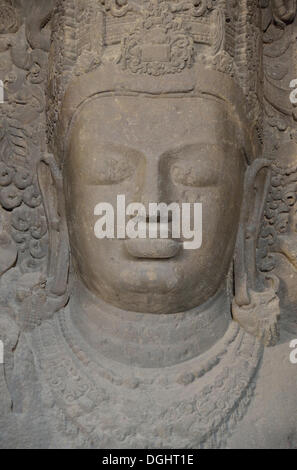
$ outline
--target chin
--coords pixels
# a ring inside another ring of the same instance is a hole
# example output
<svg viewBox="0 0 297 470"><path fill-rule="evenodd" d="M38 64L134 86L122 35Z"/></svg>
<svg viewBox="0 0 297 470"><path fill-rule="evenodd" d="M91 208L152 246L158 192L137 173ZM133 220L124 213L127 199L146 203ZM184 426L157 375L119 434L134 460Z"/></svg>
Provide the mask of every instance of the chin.
<svg viewBox="0 0 297 470"><path fill-rule="evenodd" d="M144 314L164 314L164 315L181 312L181 311L185 310L183 305L179 306L178 303L179 299L174 298L164 295L160 295L152 292L148 292L145 294L134 294L133 300L127 296L120 297L118 300L112 299L109 304L122 310L130 312L134 312Z"/></svg>

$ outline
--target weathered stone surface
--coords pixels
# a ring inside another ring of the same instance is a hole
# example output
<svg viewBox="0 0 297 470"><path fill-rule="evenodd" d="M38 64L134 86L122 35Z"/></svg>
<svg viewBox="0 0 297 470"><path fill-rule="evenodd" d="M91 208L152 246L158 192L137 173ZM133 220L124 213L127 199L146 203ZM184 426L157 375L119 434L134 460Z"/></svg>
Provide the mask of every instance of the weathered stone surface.
<svg viewBox="0 0 297 470"><path fill-rule="evenodd" d="M290 362L290 343L297 335L297 239L296 235L297 157L296 109L290 85L296 76L296 1L216 0L0 0L0 80L4 82L5 100L0 105L0 339L4 345L4 364L0 364L0 448L297 448L296 387L297 365ZM203 243L199 250L184 250L181 240L97 239L94 235L94 208L99 201L115 204L118 194L126 195L126 202L141 202L146 207L152 202L203 202Z"/></svg>

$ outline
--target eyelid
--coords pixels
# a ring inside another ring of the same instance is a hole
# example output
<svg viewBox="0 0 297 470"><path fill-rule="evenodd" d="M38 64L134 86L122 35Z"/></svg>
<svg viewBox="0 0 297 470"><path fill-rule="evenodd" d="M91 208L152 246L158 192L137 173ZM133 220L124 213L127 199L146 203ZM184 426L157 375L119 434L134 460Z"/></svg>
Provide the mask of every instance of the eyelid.
<svg viewBox="0 0 297 470"><path fill-rule="evenodd" d="M93 170L92 175L88 177L89 181L89 184L98 185L103 185L118 184L132 177L136 170L139 161L139 157L133 149L119 148L111 144L110 146L103 146L97 150L97 158L94 159L96 166ZM108 153L108 158L106 155Z"/></svg>
<svg viewBox="0 0 297 470"><path fill-rule="evenodd" d="M219 152L221 149L217 146L213 144L189 144L167 153L165 160L169 169L171 177L174 183L192 187L205 187L217 184L219 176L219 168L212 166L209 160L209 154L214 151Z"/></svg>
<svg viewBox="0 0 297 470"><path fill-rule="evenodd" d="M216 170L208 168L206 172L204 168L199 167L199 163L192 160L187 162L181 160L180 164L177 162L173 163L170 169L171 178L175 184L181 184L185 186L198 187L202 187L211 186L216 184L218 180L218 173Z"/></svg>

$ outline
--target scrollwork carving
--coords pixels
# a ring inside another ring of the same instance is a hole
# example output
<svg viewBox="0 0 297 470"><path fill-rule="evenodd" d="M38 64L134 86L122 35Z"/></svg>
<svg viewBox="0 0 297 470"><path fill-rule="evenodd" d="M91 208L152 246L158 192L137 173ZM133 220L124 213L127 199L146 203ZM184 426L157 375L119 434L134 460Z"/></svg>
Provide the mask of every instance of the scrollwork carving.
<svg viewBox="0 0 297 470"><path fill-rule="evenodd" d="M18 11L15 8L14 9L10 0L1 0L0 5L0 34L2 34L15 33L18 29L20 25L20 19Z"/></svg>
<svg viewBox="0 0 297 470"><path fill-rule="evenodd" d="M296 0L272 0L272 10L274 18L277 24L284 25L289 23L293 21L295 17L296 13Z"/></svg>
<svg viewBox="0 0 297 470"><path fill-rule="evenodd" d="M106 11L110 11L112 15L116 16L117 17L121 17L125 15L131 8L131 3L129 3L129 0L100 0L101 4L105 7Z"/></svg>

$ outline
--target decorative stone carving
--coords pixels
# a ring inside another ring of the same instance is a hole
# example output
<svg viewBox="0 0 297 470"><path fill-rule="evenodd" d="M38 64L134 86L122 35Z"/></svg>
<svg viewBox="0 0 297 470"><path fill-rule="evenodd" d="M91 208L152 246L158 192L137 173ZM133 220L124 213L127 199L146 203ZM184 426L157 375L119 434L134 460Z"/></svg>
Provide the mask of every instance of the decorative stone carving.
<svg viewBox="0 0 297 470"><path fill-rule="evenodd" d="M296 107L290 101L290 81L296 78L296 1L158 0L0 0L0 76L5 88L5 100L0 106L0 339L4 342L5 360L0 367L0 447L137 448L297 447L295 367L289 362L290 340L297 331L297 273L296 206L297 202ZM166 250L168 240L146 240L136 248L133 240L97 240L94 236L94 206L100 201L113 202L118 194L125 194L128 201L157 202L203 202L203 244L199 251Z"/></svg>
<svg viewBox="0 0 297 470"><path fill-rule="evenodd" d="M193 62L193 57L194 49L192 36L187 32L181 21L174 19L168 5L164 3L159 6L156 4L149 9L144 17L135 27L128 37L124 38L123 42L122 55L123 65L135 73L148 73L156 76L168 73L174 73L182 71L186 67L190 67Z"/></svg>
<svg viewBox="0 0 297 470"><path fill-rule="evenodd" d="M13 8L12 1L10 0L2 0L0 4L0 34L14 33L18 30L19 24L19 19L18 12Z"/></svg>

